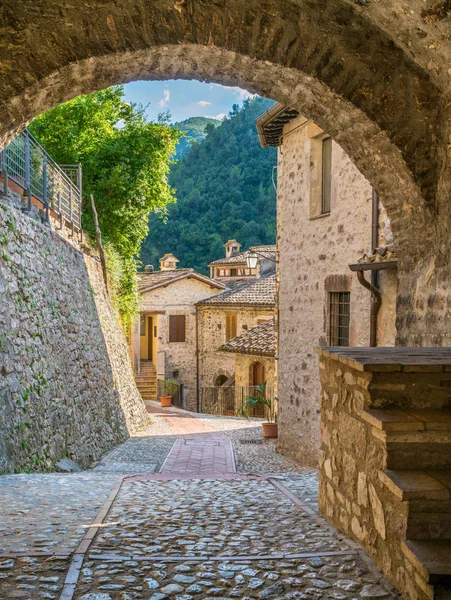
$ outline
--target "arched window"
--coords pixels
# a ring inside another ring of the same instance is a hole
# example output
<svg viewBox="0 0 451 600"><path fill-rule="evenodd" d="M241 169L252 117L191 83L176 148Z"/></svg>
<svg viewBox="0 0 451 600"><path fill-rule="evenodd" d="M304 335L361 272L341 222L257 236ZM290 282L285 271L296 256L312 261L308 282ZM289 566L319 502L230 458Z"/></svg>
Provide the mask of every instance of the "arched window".
<svg viewBox="0 0 451 600"><path fill-rule="evenodd" d="M225 375L220 375L216 378L215 382L215 386L217 387L221 387L224 383L225 384L228 379L229 378Z"/></svg>

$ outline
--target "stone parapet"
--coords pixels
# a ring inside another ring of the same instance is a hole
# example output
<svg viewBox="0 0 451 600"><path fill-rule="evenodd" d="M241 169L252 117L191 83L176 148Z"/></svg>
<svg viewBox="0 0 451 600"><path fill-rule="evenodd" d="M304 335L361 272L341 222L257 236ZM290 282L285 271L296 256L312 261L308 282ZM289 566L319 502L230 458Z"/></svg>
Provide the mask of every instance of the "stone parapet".
<svg viewBox="0 0 451 600"><path fill-rule="evenodd" d="M446 524L450 518L450 488L447 476L451 463L451 415L448 408L451 404L451 348L324 348L315 350L320 357L321 399L321 435L319 504L321 512L331 523L360 544L388 578L410 600L435 598L433 584L450 565L431 562L430 556L437 551L436 544L449 545L451 539ZM437 515L437 504L439 497L443 502Z"/></svg>

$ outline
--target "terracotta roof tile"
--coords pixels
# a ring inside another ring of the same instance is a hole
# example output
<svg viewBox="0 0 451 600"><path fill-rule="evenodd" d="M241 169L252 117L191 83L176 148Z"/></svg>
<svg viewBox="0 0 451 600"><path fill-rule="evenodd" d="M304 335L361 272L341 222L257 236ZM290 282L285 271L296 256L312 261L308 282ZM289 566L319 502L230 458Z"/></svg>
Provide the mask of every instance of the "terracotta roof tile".
<svg viewBox="0 0 451 600"><path fill-rule="evenodd" d="M158 271L151 273L142 272L138 273L138 285L140 293L153 288L169 284L174 281L190 276L205 282L214 287L221 288L226 287L220 282L209 278L196 272L191 268L182 268L166 271Z"/></svg>
<svg viewBox="0 0 451 600"><path fill-rule="evenodd" d="M275 274L273 273L264 277L258 279L244 280L233 282L228 281L225 291L213 297L200 301L197 305L225 305L248 306L274 306L276 298L276 285Z"/></svg>
<svg viewBox="0 0 451 600"><path fill-rule="evenodd" d="M273 318L262 323L251 329L246 333L230 340L219 348L223 351L244 354L248 354L264 356L275 356L276 346L275 319Z"/></svg>

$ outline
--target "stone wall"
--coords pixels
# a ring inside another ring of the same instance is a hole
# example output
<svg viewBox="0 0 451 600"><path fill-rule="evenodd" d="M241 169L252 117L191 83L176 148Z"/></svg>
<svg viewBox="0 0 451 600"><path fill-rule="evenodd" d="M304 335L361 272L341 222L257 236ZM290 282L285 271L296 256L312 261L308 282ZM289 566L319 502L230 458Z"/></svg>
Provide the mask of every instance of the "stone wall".
<svg viewBox="0 0 451 600"><path fill-rule="evenodd" d="M337 143L333 142L332 155L332 193L330 214L319 217L311 212L310 186L311 166L311 140L324 133L315 125L300 116L284 127L283 147L279 153L278 170L278 243L280 252L279 275L279 386L280 408L279 450L305 464L316 465L319 447L319 380L318 361L312 350L317 345L327 345L327 315L328 291L349 291L351 295L350 345L369 345L370 293L360 285L355 274L351 272L348 265L356 262L371 247L371 206L372 188ZM380 272L382 304L378 320L378 345L394 345L395 336L396 272ZM392 241L390 228L386 213L381 209L380 221L381 225L380 240L383 244Z"/></svg>
<svg viewBox="0 0 451 600"><path fill-rule="evenodd" d="M210 387L215 385L216 378L220 375L233 376L235 372L235 358L233 353L218 351L218 348L226 342L226 314L237 314L237 336L241 335L257 325L259 320L266 320L274 316L274 309L262 307L210 306L199 306L199 332L201 343L200 366L200 379L201 387Z"/></svg>
<svg viewBox="0 0 451 600"><path fill-rule="evenodd" d="M235 354L235 382L236 386L251 386L252 384L250 372L251 371L251 367L255 362L259 362L264 366L265 380L268 386L277 386L276 375L276 362L274 358L266 356L251 355L243 354ZM277 391L275 393L277 396Z"/></svg>
<svg viewBox="0 0 451 600"><path fill-rule="evenodd" d="M197 398L196 390L197 386L196 330L196 302L218 294L222 291L193 278L187 278L172 283L165 287L160 287L142 294L142 310L148 314L157 313L157 329L158 337L157 350L165 352L165 369L166 377L170 379L174 370L179 372L178 380L184 384L185 405L188 410L196 410ZM169 315L185 315L185 342L169 342ZM153 360L156 362L156 353Z"/></svg>
<svg viewBox="0 0 451 600"><path fill-rule="evenodd" d="M17 472L27 470L50 470L55 462L68 455L85 468L113 446L125 440L130 434L146 426L148 419L145 408L135 385L126 341L109 297L106 293L98 260L81 251L76 238L67 241L49 226L7 204L3 198L0 209L0 472Z"/></svg>

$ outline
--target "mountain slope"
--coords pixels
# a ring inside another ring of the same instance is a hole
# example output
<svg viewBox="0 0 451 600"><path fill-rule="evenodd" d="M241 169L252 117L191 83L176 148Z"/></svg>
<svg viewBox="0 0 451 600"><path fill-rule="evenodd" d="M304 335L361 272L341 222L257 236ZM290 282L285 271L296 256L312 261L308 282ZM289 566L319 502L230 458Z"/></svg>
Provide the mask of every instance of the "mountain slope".
<svg viewBox="0 0 451 600"><path fill-rule="evenodd" d="M169 206L169 213L166 225L157 215L150 215L150 233L143 245L141 255L144 264L154 264L157 268L159 257L168 252L173 252L180 260L179 267L193 267L202 273L208 273L208 263L224 256L223 243L230 238L237 238L246 248L252 245L275 243L276 233L276 196L272 181L272 169L276 165L277 153L274 148L262 149L259 143L254 120L271 106L273 101L261 98L244 101L242 109L235 105L228 118L215 128L210 128L205 139L199 143L195 143L179 162L171 167L170 184L176 189L177 203Z"/></svg>
<svg viewBox="0 0 451 600"><path fill-rule="evenodd" d="M216 126L220 125L221 121L212 118L202 117L191 117L185 120L175 123L172 127L176 127L185 134L180 140L178 144L177 143L175 158L179 159L183 157L190 148L194 142L201 142L207 136L206 129L207 125L211 125Z"/></svg>

